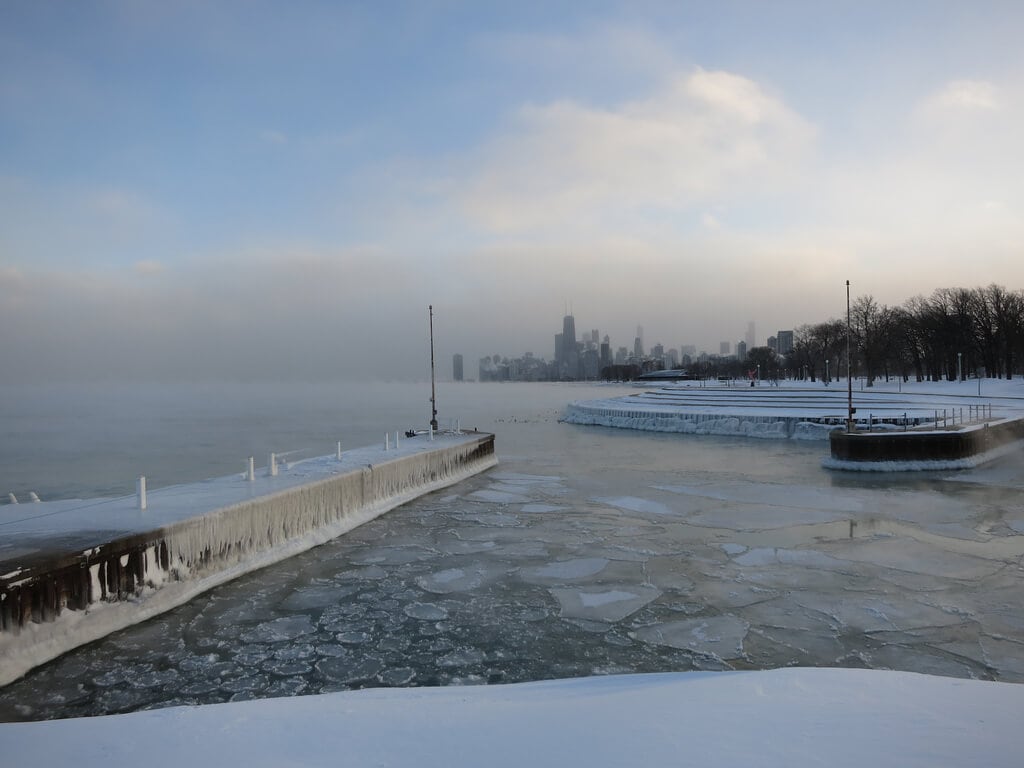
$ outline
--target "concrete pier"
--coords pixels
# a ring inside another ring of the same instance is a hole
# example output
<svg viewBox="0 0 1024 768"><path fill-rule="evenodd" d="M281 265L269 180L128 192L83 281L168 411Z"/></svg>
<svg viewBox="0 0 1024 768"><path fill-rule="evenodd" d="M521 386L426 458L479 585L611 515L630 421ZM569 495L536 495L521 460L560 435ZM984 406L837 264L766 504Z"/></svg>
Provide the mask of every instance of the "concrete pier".
<svg viewBox="0 0 1024 768"><path fill-rule="evenodd" d="M877 431L873 432L836 430L830 433L831 460L825 466L838 469L870 469L881 470L899 468L932 469L953 469L975 465L1024 439L1024 419L1014 418L975 423L947 429L920 429L904 431Z"/></svg>
<svg viewBox="0 0 1024 768"><path fill-rule="evenodd" d="M452 484L495 465L494 436L482 432L409 439L386 453L378 447L346 451L343 461L333 455L296 463L276 475L231 477L149 491L145 512L139 509L136 497L88 502L46 502L31 505L33 515L0 521L0 685L4 685L64 652L172 608L217 585L312 548L417 497Z"/></svg>

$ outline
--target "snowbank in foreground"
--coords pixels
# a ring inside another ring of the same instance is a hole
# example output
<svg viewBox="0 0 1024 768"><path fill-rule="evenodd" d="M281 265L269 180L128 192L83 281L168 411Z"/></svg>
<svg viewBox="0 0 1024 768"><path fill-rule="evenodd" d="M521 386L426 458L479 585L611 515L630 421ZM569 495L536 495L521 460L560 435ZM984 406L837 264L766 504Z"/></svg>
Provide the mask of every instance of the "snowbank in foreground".
<svg viewBox="0 0 1024 768"><path fill-rule="evenodd" d="M1024 732L1017 723L1024 708L1024 685L953 679L898 672L839 669L782 669L760 672L686 673L600 677L499 686L368 690L324 695L161 710L98 718L0 725L0 750L10 765L75 765L80 768L140 762L148 767L239 764L247 767L288 765L493 766L629 766L646 765L759 766L1018 766L1024 749Z"/></svg>

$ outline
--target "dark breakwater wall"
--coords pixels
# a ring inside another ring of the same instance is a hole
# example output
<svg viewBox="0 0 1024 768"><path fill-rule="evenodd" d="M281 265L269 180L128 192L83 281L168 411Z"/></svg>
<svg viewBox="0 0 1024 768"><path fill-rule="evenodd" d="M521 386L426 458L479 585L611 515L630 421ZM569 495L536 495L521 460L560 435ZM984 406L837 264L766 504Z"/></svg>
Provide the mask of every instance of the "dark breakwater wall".
<svg viewBox="0 0 1024 768"><path fill-rule="evenodd" d="M122 537L83 551L36 558L0 578L0 685L5 685L31 669L71 649L175 607L214 586L324 543L379 515L424 494L452 484L495 465L494 435L481 434L477 438L392 459L214 510L149 532Z"/></svg>
<svg viewBox="0 0 1024 768"><path fill-rule="evenodd" d="M951 462L977 457L1024 439L1024 419L1007 419L984 424L966 426L958 429L896 432L847 432L839 429L830 433L830 446L832 459L839 462L906 462L910 463Z"/></svg>

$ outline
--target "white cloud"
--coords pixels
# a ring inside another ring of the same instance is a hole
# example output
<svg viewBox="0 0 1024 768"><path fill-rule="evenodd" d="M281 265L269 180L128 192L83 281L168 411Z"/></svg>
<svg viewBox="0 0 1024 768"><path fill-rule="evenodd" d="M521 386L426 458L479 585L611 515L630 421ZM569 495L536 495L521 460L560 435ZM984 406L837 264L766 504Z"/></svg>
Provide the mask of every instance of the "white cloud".
<svg viewBox="0 0 1024 768"><path fill-rule="evenodd" d="M965 110L994 110L1000 108L1000 95L998 87L991 82L980 80L957 79L947 83L931 100L935 106L944 109Z"/></svg>
<svg viewBox="0 0 1024 768"><path fill-rule="evenodd" d="M596 228L634 216L680 211L696 205L760 193L787 183L814 142L815 128L752 80L726 72L697 71L676 77L648 98L601 109L570 100L521 108L515 126L473 158L474 170L464 182L461 202L474 220L493 231L508 232L550 229Z"/></svg>

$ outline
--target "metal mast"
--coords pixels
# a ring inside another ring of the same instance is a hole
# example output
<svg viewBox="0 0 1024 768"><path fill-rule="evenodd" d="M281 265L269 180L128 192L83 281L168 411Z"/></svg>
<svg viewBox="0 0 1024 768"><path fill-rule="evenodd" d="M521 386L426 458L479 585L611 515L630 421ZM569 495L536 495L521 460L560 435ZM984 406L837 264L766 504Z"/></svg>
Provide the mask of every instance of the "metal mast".
<svg viewBox="0 0 1024 768"><path fill-rule="evenodd" d="M432 417L430 423L431 427L435 432L438 428L436 402L435 367L433 332L433 316L432 305L429 305L430 335L431 376L431 395Z"/></svg>
<svg viewBox="0 0 1024 768"><path fill-rule="evenodd" d="M847 337L846 342L848 385L848 406L847 433L852 432L854 428L854 411L852 397L851 347L850 292L850 281L846 280L847 306Z"/></svg>

